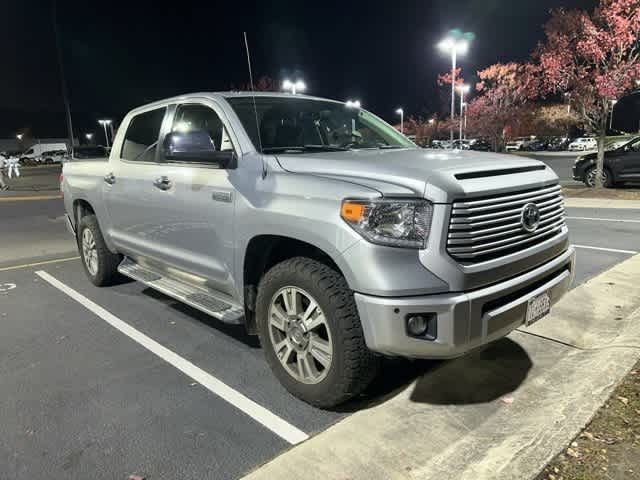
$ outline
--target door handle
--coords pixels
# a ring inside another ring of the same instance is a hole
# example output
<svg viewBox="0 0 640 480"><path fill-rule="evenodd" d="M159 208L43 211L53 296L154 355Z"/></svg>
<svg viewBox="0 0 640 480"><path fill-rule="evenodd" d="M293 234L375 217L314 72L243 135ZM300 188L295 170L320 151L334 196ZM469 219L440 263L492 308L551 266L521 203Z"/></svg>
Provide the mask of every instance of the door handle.
<svg viewBox="0 0 640 480"><path fill-rule="evenodd" d="M116 178L114 174L111 172L110 172L103 177L104 182L110 185L112 185L116 182Z"/></svg>
<svg viewBox="0 0 640 480"><path fill-rule="evenodd" d="M168 190L172 187L172 183L167 176L162 176L158 178L153 182L153 183L155 187L161 190Z"/></svg>

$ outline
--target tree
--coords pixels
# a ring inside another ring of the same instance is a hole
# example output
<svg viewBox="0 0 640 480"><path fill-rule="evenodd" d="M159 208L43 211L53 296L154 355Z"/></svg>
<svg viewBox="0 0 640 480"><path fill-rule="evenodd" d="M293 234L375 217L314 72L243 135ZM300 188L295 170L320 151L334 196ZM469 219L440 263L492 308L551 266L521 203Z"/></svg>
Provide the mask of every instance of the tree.
<svg viewBox="0 0 640 480"><path fill-rule="evenodd" d="M585 125L598 134L597 177L596 187L601 187L604 156L604 145L608 119L613 100L617 100L635 87L636 80L640 78L639 50L640 16L640 0L600 0L599 6L591 13L581 10L552 9L551 18L544 27L546 39L533 54L533 63L530 68L530 78L534 79L530 85L537 93L548 94L567 93L571 104Z"/></svg>
<svg viewBox="0 0 640 480"><path fill-rule="evenodd" d="M558 104L539 105L532 113L532 130L526 134L534 134L544 136L568 136L568 132L577 127L581 121L574 109L568 109L566 105Z"/></svg>
<svg viewBox="0 0 640 480"><path fill-rule="evenodd" d="M262 74L254 84L255 91L278 91L279 89L277 85L271 77ZM239 88L232 85L231 90L247 91L252 91L251 86L248 82L245 84L240 84Z"/></svg>
<svg viewBox="0 0 640 480"><path fill-rule="evenodd" d="M530 111L524 105L530 100L529 89L525 87L528 78L525 74L525 66L514 62L504 64L498 63L478 72L479 81L476 86L477 96L468 104L467 111L468 124L467 131L477 136L486 137L492 140L494 150L498 150L506 138L522 130L522 125L529 120Z"/></svg>

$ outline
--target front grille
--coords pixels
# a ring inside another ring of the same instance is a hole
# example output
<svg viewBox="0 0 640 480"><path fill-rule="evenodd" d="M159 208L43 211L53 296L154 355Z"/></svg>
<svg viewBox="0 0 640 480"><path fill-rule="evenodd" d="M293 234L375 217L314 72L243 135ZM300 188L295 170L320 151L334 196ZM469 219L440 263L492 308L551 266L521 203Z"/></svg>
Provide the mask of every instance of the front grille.
<svg viewBox="0 0 640 480"><path fill-rule="evenodd" d="M447 251L453 258L467 262L478 262L494 259L537 244L557 234L564 224L564 209L561 188L558 184L539 188L510 192L506 194L455 201L452 207L447 244ZM540 223L534 232L528 232L522 227L521 220L522 208L529 203L535 204L540 212Z"/></svg>

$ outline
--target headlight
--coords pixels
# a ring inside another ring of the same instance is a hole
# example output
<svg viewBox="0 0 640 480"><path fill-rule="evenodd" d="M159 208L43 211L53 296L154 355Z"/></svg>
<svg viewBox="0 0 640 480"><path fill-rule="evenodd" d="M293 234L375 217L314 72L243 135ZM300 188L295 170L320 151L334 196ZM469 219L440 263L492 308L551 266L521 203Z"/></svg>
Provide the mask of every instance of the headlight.
<svg viewBox="0 0 640 480"><path fill-rule="evenodd" d="M341 211L341 216L350 226L367 240L376 244L398 247L411 248L424 248L429 234L433 210L432 204L425 200L403 200L397 199L359 200L348 199L343 201Z"/></svg>

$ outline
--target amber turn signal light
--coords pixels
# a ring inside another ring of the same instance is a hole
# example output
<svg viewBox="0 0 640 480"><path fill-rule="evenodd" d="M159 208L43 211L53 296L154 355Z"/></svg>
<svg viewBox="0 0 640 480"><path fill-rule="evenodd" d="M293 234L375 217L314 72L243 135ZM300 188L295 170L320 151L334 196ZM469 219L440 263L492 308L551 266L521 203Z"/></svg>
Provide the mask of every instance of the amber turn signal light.
<svg viewBox="0 0 640 480"><path fill-rule="evenodd" d="M349 222L358 222L364 217L365 207L364 205L358 203L348 202L343 202L341 209L341 217L345 220Z"/></svg>

